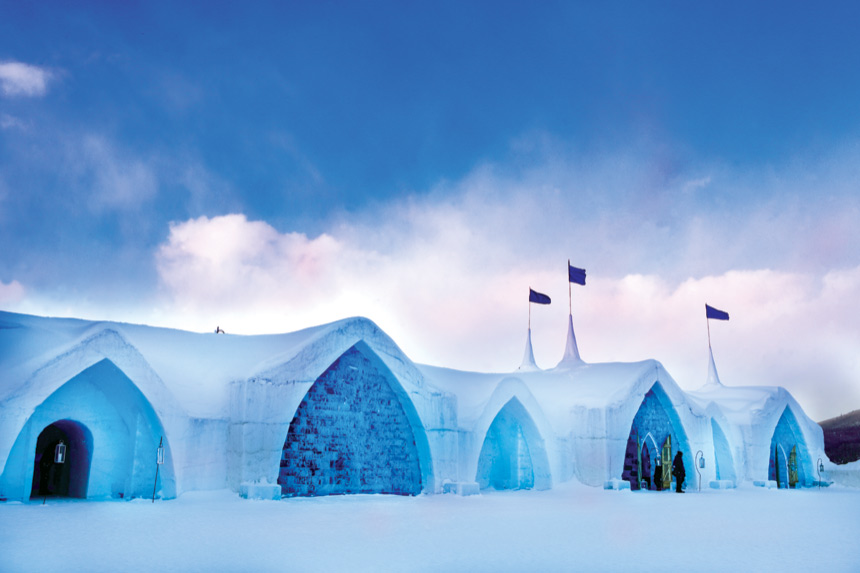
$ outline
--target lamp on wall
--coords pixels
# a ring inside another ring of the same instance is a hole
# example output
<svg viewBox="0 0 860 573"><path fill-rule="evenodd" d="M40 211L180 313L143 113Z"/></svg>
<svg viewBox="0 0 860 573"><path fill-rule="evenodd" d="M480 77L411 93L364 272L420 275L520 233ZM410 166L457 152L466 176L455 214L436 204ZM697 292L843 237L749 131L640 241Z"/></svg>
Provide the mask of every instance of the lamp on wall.
<svg viewBox="0 0 860 573"><path fill-rule="evenodd" d="M697 450L695 457L697 462L695 465L698 476L698 491L701 491L701 474L699 470L700 468L705 469L705 462L704 455L702 450Z"/></svg>
<svg viewBox="0 0 860 573"><path fill-rule="evenodd" d="M56 446L54 453L54 464L64 464L66 460L66 452L67 448L62 439ZM46 502L47 498L47 493L46 491L43 501L43 506Z"/></svg>
<svg viewBox="0 0 860 573"><path fill-rule="evenodd" d="M822 480L821 475L824 470L824 468L823 463L821 458L818 458L818 468L817 466L819 477L818 484L819 486L819 490L821 487L821 482Z"/></svg>
<svg viewBox="0 0 860 573"><path fill-rule="evenodd" d="M154 503L157 486L158 475L160 466L164 463L164 458L163 435L160 439L159 445L157 449L156 464L156 471L154 485L153 490L152 503Z"/></svg>

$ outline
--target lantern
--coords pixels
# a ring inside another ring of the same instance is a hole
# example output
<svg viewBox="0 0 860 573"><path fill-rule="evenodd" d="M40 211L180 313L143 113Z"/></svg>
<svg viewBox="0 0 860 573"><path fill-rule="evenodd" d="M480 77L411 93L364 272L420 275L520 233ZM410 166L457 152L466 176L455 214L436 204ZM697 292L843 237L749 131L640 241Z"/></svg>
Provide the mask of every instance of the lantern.
<svg viewBox="0 0 860 573"><path fill-rule="evenodd" d="M62 440L57 444L55 450L54 463L59 464L64 464L66 457L66 446Z"/></svg>
<svg viewBox="0 0 860 573"><path fill-rule="evenodd" d="M152 502L154 503L156 492L158 480L158 475L160 467L164 462L164 458L163 435L160 439L159 445L157 449L156 467L156 471L154 484L153 489Z"/></svg>
<svg viewBox="0 0 860 573"><path fill-rule="evenodd" d="M818 468L819 474L823 472L824 472L824 468L823 464L820 459L819 462L819 466Z"/></svg>
<svg viewBox="0 0 860 573"><path fill-rule="evenodd" d="M695 463L694 467L698 475L698 490L701 491L701 472L698 470L701 468L705 468L704 454L702 450L698 450L695 455L695 459L698 460L698 463Z"/></svg>

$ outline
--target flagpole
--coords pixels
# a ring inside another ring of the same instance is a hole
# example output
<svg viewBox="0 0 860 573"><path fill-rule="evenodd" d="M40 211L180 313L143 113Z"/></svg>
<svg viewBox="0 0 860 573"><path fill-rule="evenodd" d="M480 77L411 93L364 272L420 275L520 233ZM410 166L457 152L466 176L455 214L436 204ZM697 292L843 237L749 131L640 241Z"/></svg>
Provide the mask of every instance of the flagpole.
<svg viewBox="0 0 860 573"><path fill-rule="evenodd" d="M528 329L530 332L530 313L531 305L531 301L529 298L529 305L528 303L529 311ZM531 287L529 287L529 293L531 296Z"/></svg>
<svg viewBox="0 0 860 573"><path fill-rule="evenodd" d="M706 320L708 335L709 351L711 348L711 343L709 327L709 320L706 314Z"/></svg>
<svg viewBox="0 0 860 573"><path fill-rule="evenodd" d="M569 277L568 283L569 287L569 313L572 318L572 303L571 292L571 288L570 275ZM570 274L570 260L568 260L568 274Z"/></svg>

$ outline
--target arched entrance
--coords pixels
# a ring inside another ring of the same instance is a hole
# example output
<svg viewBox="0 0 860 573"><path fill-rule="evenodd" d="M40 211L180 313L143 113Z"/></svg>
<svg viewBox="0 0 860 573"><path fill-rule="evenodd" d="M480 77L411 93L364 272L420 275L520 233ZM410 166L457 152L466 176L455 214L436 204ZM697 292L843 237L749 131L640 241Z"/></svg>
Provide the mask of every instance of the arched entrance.
<svg viewBox="0 0 860 573"><path fill-rule="evenodd" d="M736 473L730 447L725 434L718 423L712 417L712 432L715 454L715 471L717 480L728 480L737 483Z"/></svg>
<svg viewBox="0 0 860 573"><path fill-rule="evenodd" d="M169 442L157 415L148 401L131 379L109 359L103 359L75 375L60 386L36 407L19 433L9 455L0 481L0 485L12 498L25 500L31 496L52 495L96 499L126 499L156 495L162 498L175 498L175 482ZM61 438L67 448L67 464L52 466L53 449ZM159 442L163 439L165 458L156 480L156 459Z"/></svg>
<svg viewBox="0 0 860 573"><path fill-rule="evenodd" d="M92 435L88 429L80 423L70 420L60 420L49 425L39 434L36 445L31 497L63 497L86 498L93 448ZM62 463L55 462L55 453L60 442L66 446Z"/></svg>
<svg viewBox="0 0 860 573"><path fill-rule="evenodd" d="M634 418L628 437L622 474L622 479L629 481L632 490L646 489L661 490L671 488L671 464L677 451L682 451L685 457L685 467L687 475L691 475L691 459L686 435L668 396L657 381L646 394Z"/></svg>
<svg viewBox="0 0 860 573"><path fill-rule="evenodd" d="M769 473L768 479L777 482L779 488L794 488L807 484L811 466L808 451L795 417L790 408L786 407L783 412L774 430L770 446Z"/></svg>
<svg viewBox="0 0 860 573"><path fill-rule="evenodd" d="M542 483L548 474L548 462L543 441L531 417L517 398L511 398L494 418L486 433L479 456L476 479L481 489L531 489L538 485L539 489L548 486Z"/></svg>
<svg viewBox="0 0 860 573"><path fill-rule="evenodd" d="M416 438L408 415L393 385L400 386L395 377L378 358L369 356L354 345L338 358L313 384L299 406L291 422L283 448L278 481L284 496L310 496L369 493L416 495L422 491L422 473Z"/></svg>

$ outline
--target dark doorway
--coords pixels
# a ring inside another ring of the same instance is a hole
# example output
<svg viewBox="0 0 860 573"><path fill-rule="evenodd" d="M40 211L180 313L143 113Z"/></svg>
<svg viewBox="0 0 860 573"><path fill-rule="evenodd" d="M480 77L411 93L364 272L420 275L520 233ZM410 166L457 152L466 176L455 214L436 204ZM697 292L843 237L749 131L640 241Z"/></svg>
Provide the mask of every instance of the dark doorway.
<svg viewBox="0 0 860 573"><path fill-rule="evenodd" d="M31 497L63 497L86 498L92 450L92 435L83 425L71 420L60 420L46 427L39 435L36 446ZM62 441L66 447L64 463L55 463L55 454L58 444Z"/></svg>

